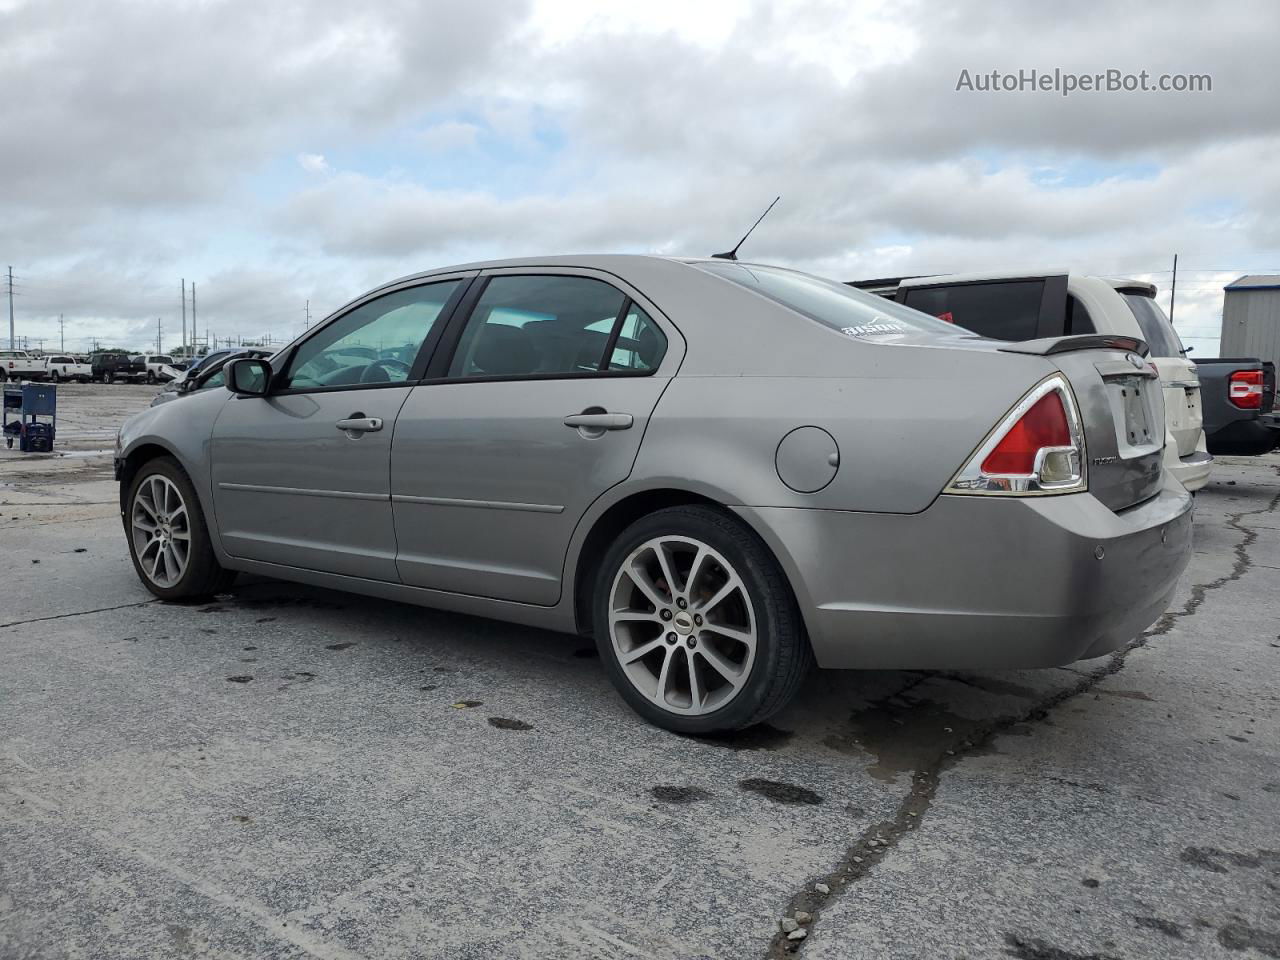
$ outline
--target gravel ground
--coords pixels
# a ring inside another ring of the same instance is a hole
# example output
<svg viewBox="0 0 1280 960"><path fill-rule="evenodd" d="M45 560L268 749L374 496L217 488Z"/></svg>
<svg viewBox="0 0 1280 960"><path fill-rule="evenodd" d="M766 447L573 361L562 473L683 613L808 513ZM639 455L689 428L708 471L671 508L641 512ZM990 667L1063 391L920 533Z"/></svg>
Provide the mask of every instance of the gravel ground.
<svg viewBox="0 0 1280 960"><path fill-rule="evenodd" d="M209 604L159 605L134 579L120 527L108 456L118 419L149 402L155 387L61 386L60 457L0 453L0 542L5 588L0 604L0 957L602 957L1021 958L1025 959L1280 957L1280 771L1276 680L1280 675L1280 457L1221 461L1197 503L1196 554L1171 611L1124 653L1056 671L815 673L794 706L766 725L721 742L678 738L643 724L611 691L590 646L582 639L265 580L247 579Z"/></svg>

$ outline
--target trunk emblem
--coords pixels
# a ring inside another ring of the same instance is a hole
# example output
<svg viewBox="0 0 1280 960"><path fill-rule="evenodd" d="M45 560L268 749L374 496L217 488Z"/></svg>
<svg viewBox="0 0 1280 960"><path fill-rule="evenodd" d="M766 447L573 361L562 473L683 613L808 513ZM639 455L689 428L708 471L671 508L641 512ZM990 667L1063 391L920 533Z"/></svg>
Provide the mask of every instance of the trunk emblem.
<svg viewBox="0 0 1280 960"><path fill-rule="evenodd" d="M1137 369L1144 369L1146 365L1145 361L1141 358L1134 354L1130 353L1126 355L1128 361Z"/></svg>
<svg viewBox="0 0 1280 960"><path fill-rule="evenodd" d="M1116 456L1108 456L1104 457L1092 458L1091 463L1096 466L1108 465L1120 462L1120 457Z"/></svg>

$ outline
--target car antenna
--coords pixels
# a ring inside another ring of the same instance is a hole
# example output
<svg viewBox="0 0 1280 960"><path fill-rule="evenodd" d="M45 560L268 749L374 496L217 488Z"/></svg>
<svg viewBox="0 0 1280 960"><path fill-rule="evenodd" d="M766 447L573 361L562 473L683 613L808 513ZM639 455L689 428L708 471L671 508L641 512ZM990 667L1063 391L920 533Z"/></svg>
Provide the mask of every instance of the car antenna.
<svg viewBox="0 0 1280 960"><path fill-rule="evenodd" d="M713 254L712 258L723 259L733 261L737 260L737 251L758 225L768 214L780 199L780 194L769 205L764 212L738 242L732 250L726 252Z"/></svg>

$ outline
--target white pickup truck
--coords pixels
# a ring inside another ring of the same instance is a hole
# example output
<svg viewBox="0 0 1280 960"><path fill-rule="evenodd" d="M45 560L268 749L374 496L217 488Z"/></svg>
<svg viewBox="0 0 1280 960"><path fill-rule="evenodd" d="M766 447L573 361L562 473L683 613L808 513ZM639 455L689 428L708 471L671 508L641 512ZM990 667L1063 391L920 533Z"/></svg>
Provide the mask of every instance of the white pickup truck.
<svg viewBox="0 0 1280 960"><path fill-rule="evenodd" d="M55 354L43 358L43 378L56 383L69 381L92 382L92 366L87 357L83 357L67 354Z"/></svg>
<svg viewBox="0 0 1280 960"><path fill-rule="evenodd" d="M26 350L0 350L0 382L11 380L38 380L44 378L44 366L41 360L30 355Z"/></svg>
<svg viewBox="0 0 1280 960"><path fill-rule="evenodd" d="M159 382L167 382L175 379L181 375L181 369L171 356L159 354L143 354L133 359L142 361L146 368L146 382L152 384Z"/></svg>

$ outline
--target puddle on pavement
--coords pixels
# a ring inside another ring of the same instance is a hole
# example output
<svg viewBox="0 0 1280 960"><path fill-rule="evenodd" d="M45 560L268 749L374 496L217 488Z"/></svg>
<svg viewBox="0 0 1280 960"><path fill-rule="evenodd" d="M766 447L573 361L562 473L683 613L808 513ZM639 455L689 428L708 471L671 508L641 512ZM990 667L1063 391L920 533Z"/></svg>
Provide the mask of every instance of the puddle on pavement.
<svg viewBox="0 0 1280 960"><path fill-rule="evenodd" d="M933 763L948 750L956 750L978 726L976 722L952 712L942 705L931 700L914 698L904 694L869 704L866 708L853 711L849 719L850 732L830 735L823 739L825 745L840 752L861 757L869 754L876 760L866 768L874 779L893 784L901 774L909 775Z"/></svg>
<svg viewBox="0 0 1280 960"><path fill-rule="evenodd" d="M657 785L650 789L651 795L660 802L672 804L685 804L697 802L710 798L710 793L697 787L672 785Z"/></svg>
<svg viewBox="0 0 1280 960"><path fill-rule="evenodd" d="M823 798L811 789L795 784L758 778L750 778L740 781L739 786L746 791L756 793L778 803L790 805L817 805L823 803Z"/></svg>

